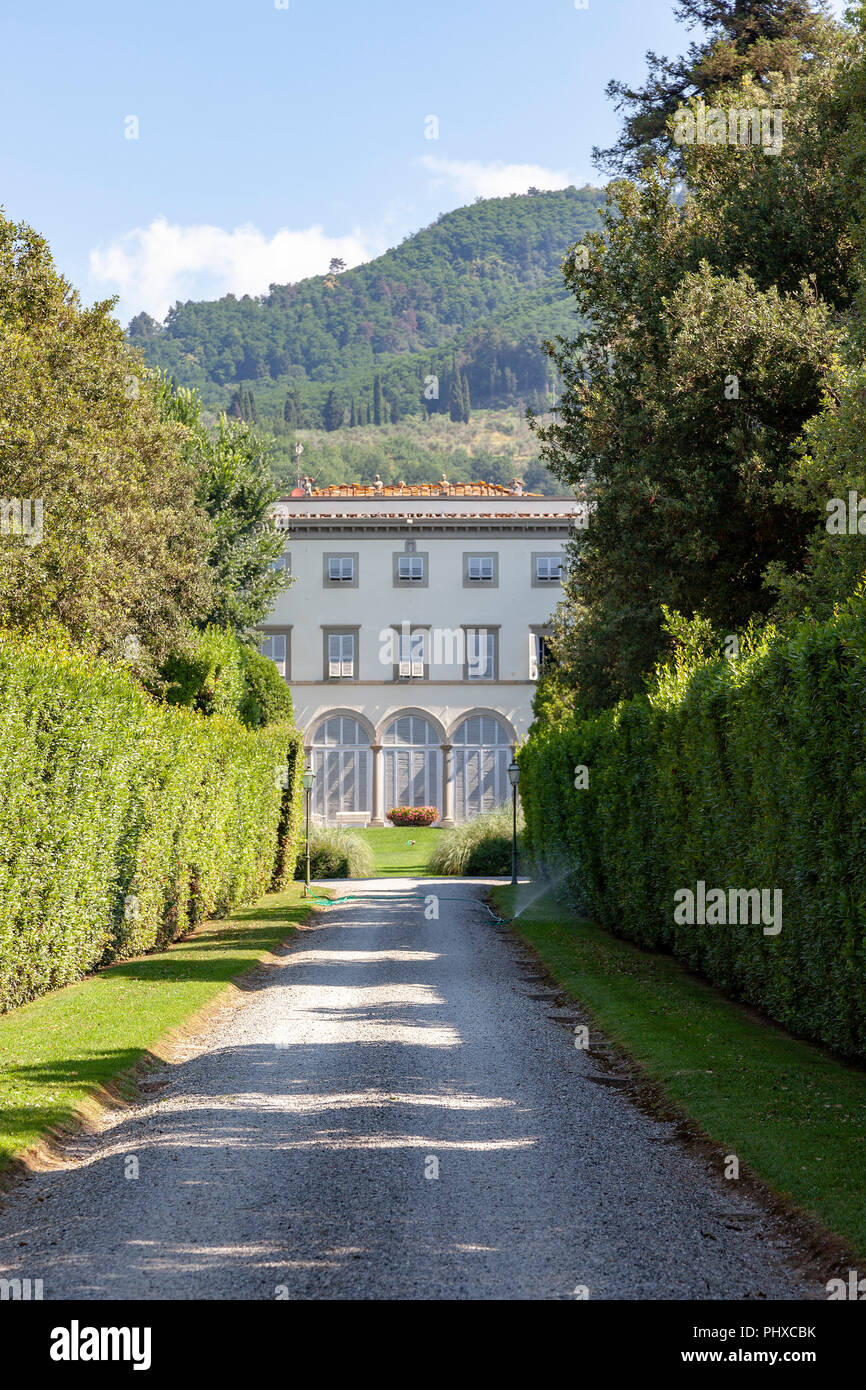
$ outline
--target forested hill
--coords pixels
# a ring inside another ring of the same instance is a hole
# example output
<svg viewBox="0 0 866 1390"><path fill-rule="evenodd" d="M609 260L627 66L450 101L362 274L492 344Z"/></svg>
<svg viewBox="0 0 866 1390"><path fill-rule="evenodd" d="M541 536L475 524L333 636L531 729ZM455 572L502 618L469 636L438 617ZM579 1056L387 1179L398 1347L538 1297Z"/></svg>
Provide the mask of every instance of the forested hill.
<svg viewBox="0 0 866 1390"><path fill-rule="evenodd" d="M207 404L267 422L279 417L289 426L330 428L397 421L405 416L440 410L464 419L470 406L544 405L551 380L549 361L538 349L541 339L574 328L574 314L558 270L565 250L587 230L597 226L603 191L571 188L480 201L450 213L375 260L351 270L340 269L290 285L274 286L264 298L226 296L219 300L175 305L162 326L143 313L130 322L128 334L150 363L167 369L180 384L199 388ZM430 376L438 377L438 395L431 395Z"/></svg>

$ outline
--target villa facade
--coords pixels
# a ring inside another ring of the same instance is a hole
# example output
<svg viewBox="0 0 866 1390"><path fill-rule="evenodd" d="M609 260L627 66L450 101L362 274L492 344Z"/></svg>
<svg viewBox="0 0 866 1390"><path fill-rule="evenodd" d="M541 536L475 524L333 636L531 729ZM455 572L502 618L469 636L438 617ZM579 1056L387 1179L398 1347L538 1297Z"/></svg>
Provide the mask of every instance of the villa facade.
<svg viewBox="0 0 866 1390"><path fill-rule="evenodd" d="M581 505L576 498L546 498L488 484L449 484L444 478L439 485L300 489L274 505L275 522L287 538L282 561L294 578L262 629L262 652L271 657L292 689L297 725L304 731L308 762L316 775L312 812L325 823L384 825L389 808L399 805L436 805L441 825L450 825L500 805L508 796L507 767L530 722L532 696L545 656L545 635L561 592L564 547L573 526L580 523Z"/></svg>

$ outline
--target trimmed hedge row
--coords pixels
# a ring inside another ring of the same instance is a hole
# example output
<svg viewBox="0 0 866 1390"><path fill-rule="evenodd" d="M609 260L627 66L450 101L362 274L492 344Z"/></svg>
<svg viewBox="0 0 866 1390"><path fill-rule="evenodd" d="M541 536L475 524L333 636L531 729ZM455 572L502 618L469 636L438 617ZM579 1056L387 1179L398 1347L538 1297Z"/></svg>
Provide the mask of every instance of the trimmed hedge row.
<svg viewBox="0 0 866 1390"><path fill-rule="evenodd" d="M534 862L551 878L562 876L581 908L610 930L647 948L668 950L717 985L764 1010L787 1027L861 1061L866 1060L866 601L858 597L833 622L799 627L791 634L768 633L740 658L667 671L653 693L624 702L599 716L534 733L519 755L528 850ZM782 931L766 936L761 925L686 925L674 920L676 891L696 888L701 880L710 888L782 890Z"/></svg>
<svg viewBox="0 0 866 1390"><path fill-rule="evenodd" d="M219 915L293 878L300 816L303 749L298 731L286 724L250 731L234 720L171 707L150 699L125 671L63 647L0 632L0 1011L72 981L99 965L166 945L205 917Z"/></svg>

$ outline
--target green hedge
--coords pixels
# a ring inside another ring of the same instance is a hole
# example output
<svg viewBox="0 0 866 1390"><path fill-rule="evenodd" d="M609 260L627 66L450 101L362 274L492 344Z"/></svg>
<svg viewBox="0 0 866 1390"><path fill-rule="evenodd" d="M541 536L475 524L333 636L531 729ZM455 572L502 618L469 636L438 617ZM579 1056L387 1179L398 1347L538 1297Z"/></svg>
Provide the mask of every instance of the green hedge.
<svg viewBox="0 0 866 1390"><path fill-rule="evenodd" d="M267 723L293 723L293 704L290 690L273 662L239 640L235 633L210 624L203 632L191 635L187 649L173 652L164 664L161 674L165 687L165 699L169 704L193 708L204 714L220 714L236 718L249 727L258 727Z"/></svg>
<svg viewBox="0 0 866 1390"><path fill-rule="evenodd" d="M866 1061L866 601L858 596L833 622L805 625L786 635L770 631L739 658L666 671L655 690L591 719L568 722L534 733L519 755L528 851L547 877L564 879L580 906L604 926L646 948L668 950L711 981L763 1010L797 1033L824 1042L847 1056ZM681 925L674 921L674 893L702 881L709 888L782 890L782 933L764 936L761 925ZM588 767L588 788L575 789L575 768Z"/></svg>
<svg viewBox="0 0 866 1390"><path fill-rule="evenodd" d="M218 915L292 878L299 823L303 753L298 732L285 724L249 731L235 720L174 708L151 699L125 671L70 650L9 632L0 634L0 1009L7 1009L71 981L100 964L164 946L204 917Z"/></svg>

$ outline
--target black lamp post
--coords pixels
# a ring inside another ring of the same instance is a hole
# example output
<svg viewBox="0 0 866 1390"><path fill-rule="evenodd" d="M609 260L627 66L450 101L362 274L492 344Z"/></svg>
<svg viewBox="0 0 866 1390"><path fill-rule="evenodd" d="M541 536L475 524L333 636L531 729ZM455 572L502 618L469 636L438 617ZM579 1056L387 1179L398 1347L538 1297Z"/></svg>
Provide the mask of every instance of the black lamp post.
<svg viewBox="0 0 866 1390"><path fill-rule="evenodd" d="M520 778L520 767L514 757L507 770L512 789L513 817L512 862L512 886L518 886L517 832L517 802L518 786Z"/></svg>
<svg viewBox="0 0 866 1390"><path fill-rule="evenodd" d="M308 896L311 884L310 839L310 815L311 793L315 780L315 773L308 769L303 773L303 784L305 792L306 806L306 866L304 895Z"/></svg>

